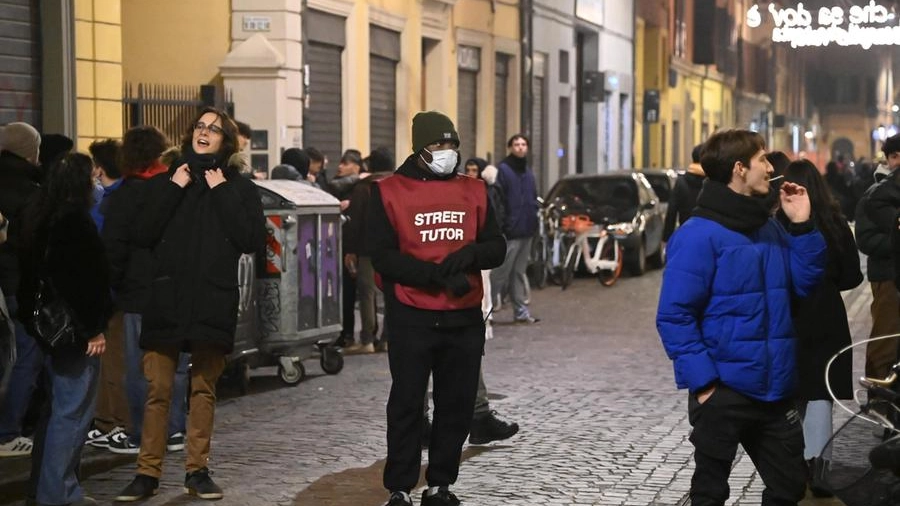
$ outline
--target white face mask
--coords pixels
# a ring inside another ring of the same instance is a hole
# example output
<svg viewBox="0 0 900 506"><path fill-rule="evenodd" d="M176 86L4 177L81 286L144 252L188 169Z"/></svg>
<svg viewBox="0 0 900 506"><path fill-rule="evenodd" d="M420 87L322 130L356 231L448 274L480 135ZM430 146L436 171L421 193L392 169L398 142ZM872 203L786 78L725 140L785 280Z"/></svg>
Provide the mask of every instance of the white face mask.
<svg viewBox="0 0 900 506"><path fill-rule="evenodd" d="M432 163L425 162L430 170L437 175L450 175L455 169L458 162L458 153L452 149L430 152L432 156ZM421 158L425 161L424 157Z"/></svg>

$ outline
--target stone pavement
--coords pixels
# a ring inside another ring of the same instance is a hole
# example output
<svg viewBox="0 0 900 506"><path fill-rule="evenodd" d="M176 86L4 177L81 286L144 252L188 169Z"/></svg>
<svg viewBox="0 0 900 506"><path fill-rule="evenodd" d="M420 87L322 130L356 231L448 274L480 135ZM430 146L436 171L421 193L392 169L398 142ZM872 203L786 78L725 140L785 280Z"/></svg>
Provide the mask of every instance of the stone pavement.
<svg viewBox="0 0 900 506"><path fill-rule="evenodd" d="M653 270L640 278L624 278L608 289L590 278L577 279L565 292L554 286L532 292L532 312L543 320L534 325L513 324L509 308L497 312L494 339L488 342L483 368L493 407L502 417L520 422L521 432L509 441L465 449L459 479L454 491L470 506L581 505L621 506L684 505L692 471L686 392L675 389L671 364L660 345L654 321L661 272ZM346 356L345 370L336 376L325 376L312 360L306 364L309 377L296 387L281 386L272 368L255 370L250 394L242 397L226 391L218 406L211 466L226 495L221 505L379 506L386 498L380 481L385 451L385 405L390 385L386 354ZM134 466L96 467L84 484L90 494L106 503L131 479ZM183 453L173 453L167 459L159 496L146 502L151 505L202 504L182 494ZM728 505L745 506L759 504L762 486L747 457L739 456L731 480L732 497ZM868 289L865 285L846 295L855 337L868 333ZM15 493L12 486L0 485L0 503L10 501ZM803 506L839 505L838 501L807 500ZM0 475L15 467L3 458Z"/></svg>

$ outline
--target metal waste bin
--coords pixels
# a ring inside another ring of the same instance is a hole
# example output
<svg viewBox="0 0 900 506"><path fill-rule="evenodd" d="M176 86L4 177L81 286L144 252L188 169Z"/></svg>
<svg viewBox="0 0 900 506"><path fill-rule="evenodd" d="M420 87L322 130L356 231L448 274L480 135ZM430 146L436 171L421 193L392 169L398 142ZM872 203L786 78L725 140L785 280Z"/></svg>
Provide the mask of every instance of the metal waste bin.
<svg viewBox="0 0 900 506"><path fill-rule="evenodd" d="M242 256L239 266L240 299L235 348L230 358L245 381L249 376L249 369L277 364L279 379L290 385L297 385L306 376L302 360L318 356L321 367L327 374L337 374L343 369L343 357L333 343L342 330L341 267L342 263L340 202L331 195L310 185L290 180L255 180L259 190L266 220L267 237L265 253Z"/></svg>

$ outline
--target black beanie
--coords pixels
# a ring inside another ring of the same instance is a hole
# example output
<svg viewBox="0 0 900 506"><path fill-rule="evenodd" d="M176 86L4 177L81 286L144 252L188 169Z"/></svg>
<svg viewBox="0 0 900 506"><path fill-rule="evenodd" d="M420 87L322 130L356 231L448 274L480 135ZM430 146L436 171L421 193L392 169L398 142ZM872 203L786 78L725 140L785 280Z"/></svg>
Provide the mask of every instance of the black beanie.
<svg viewBox="0 0 900 506"><path fill-rule="evenodd" d="M430 144L435 142L452 141L459 147L459 136L451 120L443 114L436 111L429 111L427 112L419 112L414 116L412 124L412 145L414 152L418 152Z"/></svg>
<svg viewBox="0 0 900 506"><path fill-rule="evenodd" d="M308 175L309 169L309 157L304 151L298 148L288 148L281 154L281 164L285 164L293 166L304 179Z"/></svg>
<svg viewBox="0 0 900 506"><path fill-rule="evenodd" d="M884 142L882 146L882 151L887 158L891 153L900 152L900 134L897 134L887 138Z"/></svg>

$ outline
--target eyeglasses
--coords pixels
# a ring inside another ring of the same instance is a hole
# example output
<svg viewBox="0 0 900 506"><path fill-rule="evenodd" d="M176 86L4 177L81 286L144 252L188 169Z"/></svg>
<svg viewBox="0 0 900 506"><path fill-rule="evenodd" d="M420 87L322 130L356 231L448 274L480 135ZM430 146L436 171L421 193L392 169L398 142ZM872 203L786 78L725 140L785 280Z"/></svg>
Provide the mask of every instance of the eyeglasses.
<svg viewBox="0 0 900 506"><path fill-rule="evenodd" d="M199 131L206 130L211 133L219 135L223 135L224 133L222 128L218 126L213 124L211 125L207 125L201 121L196 123L193 127L194 131Z"/></svg>

